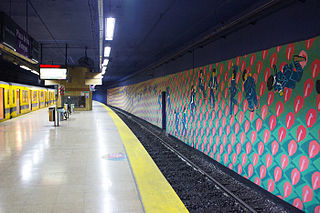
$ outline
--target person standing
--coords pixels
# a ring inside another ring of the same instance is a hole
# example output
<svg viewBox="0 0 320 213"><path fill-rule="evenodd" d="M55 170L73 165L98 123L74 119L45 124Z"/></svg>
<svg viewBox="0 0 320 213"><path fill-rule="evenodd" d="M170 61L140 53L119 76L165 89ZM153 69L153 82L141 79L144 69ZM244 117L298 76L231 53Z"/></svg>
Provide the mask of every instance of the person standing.
<svg viewBox="0 0 320 213"><path fill-rule="evenodd" d="M246 98L248 102L248 108L250 112L251 112L255 111L258 107L258 103L256 91L256 86L255 82L250 73L247 73L247 69L246 71L245 69L242 75L242 77L244 88L244 90L246 94Z"/></svg>
<svg viewBox="0 0 320 213"><path fill-rule="evenodd" d="M238 103L236 99L235 98L236 94L237 96L238 89L237 91L236 80L236 76L238 67L234 65L233 68L232 78L230 88L229 86L230 92L230 109L229 114L232 115L233 113L233 111L234 105L238 105Z"/></svg>
<svg viewBox="0 0 320 213"><path fill-rule="evenodd" d="M214 107L215 103L215 98L214 94L215 92L218 88L218 86L216 74L216 69L214 68L212 72L212 76L211 76L209 84L210 94L209 100L211 105Z"/></svg>

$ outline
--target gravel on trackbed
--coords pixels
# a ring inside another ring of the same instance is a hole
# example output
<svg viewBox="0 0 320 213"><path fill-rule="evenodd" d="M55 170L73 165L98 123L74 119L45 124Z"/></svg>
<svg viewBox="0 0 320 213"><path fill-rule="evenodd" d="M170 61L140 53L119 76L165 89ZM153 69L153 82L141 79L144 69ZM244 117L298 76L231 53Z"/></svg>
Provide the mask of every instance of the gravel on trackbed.
<svg viewBox="0 0 320 213"><path fill-rule="evenodd" d="M163 140L169 144L190 160L215 179L230 191L240 198L258 212L272 212L276 213L289 212L299 212L299 210L287 204L276 197L253 185L237 174L233 172L227 171L228 169L199 151L191 147L174 137L163 134L159 128L143 120L132 115L126 116L119 112L115 111L137 137L145 148L167 180L171 185L186 207L191 212L247 212L235 200L220 189L209 179L204 175L192 167L174 153L161 144L160 140L132 120L137 120Z"/></svg>

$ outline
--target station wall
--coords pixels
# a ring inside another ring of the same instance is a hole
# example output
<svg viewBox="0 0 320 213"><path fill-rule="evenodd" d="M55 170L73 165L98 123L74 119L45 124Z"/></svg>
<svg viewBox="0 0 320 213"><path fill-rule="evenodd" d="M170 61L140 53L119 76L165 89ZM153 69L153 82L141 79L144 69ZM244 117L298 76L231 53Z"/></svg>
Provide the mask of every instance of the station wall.
<svg viewBox="0 0 320 213"><path fill-rule="evenodd" d="M167 132L185 143L201 151L215 160L296 207L308 212L320 212L320 126L318 121L320 116L320 36L306 40L274 47L269 49L236 57L231 59L216 63L157 78L131 85L108 89L108 104L125 110L157 126L161 127L161 91L167 91Z"/></svg>

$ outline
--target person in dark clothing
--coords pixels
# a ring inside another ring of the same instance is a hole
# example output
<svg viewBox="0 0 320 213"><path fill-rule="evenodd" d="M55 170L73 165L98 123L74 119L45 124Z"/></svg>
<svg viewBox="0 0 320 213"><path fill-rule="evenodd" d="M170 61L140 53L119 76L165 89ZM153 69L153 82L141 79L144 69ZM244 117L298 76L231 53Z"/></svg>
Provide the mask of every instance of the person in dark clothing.
<svg viewBox="0 0 320 213"><path fill-rule="evenodd" d="M186 107L184 107L182 114L182 121L181 119L182 125L182 136L185 137L186 137L187 131L187 123L186 119L187 113Z"/></svg>
<svg viewBox="0 0 320 213"><path fill-rule="evenodd" d="M287 64L284 66L282 71L278 71L276 66L274 65L273 67L275 72L275 76L272 75L268 78L267 85L269 91L273 89L281 95L282 97L284 89L287 88L294 89L296 85L296 83L300 81L302 77L303 73L303 69L300 64L299 62L307 60L304 57L296 55L295 55L293 59L293 64Z"/></svg>
<svg viewBox="0 0 320 213"><path fill-rule="evenodd" d="M230 109L229 114L232 115L233 113L233 111L234 105L238 105L238 103L236 99L235 98L236 94L237 96L238 89L237 91L236 80L236 76L238 67L234 65L233 68L232 78L230 88L229 86L230 94Z"/></svg>
<svg viewBox="0 0 320 213"><path fill-rule="evenodd" d="M216 105L215 104L215 98L214 93L218 88L218 86L216 74L216 69L214 68L212 72L212 75L210 79L209 86L210 91L210 95L209 99L212 106Z"/></svg>
<svg viewBox="0 0 320 213"><path fill-rule="evenodd" d="M154 87L154 95L158 94L157 93L158 88L156 84Z"/></svg>
<svg viewBox="0 0 320 213"><path fill-rule="evenodd" d="M159 91L158 100L159 110L161 110L162 102L162 94L160 89Z"/></svg>
<svg viewBox="0 0 320 213"><path fill-rule="evenodd" d="M247 70L244 70L243 75L242 73L242 78L244 86L244 90L246 94L246 98L248 102L248 105L249 111L253 112L254 111L258 108L258 103L256 91L256 85L254 79L252 78L250 72L248 75Z"/></svg>
<svg viewBox="0 0 320 213"><path fill-rule="evenodd" d="M167 99L168 111L170 112L172 107L171 103L171 99L169 90L170 90L168 86L166 89Z"/></svg>
<svg viewBox="0 0 320 213"><path fill-rule="evenodd" d="M199 88L202 95L202 98L205 99L206 97L205 90L204 81L203 70L200 70L200 73L198 81L199 85Z"/></svg>
<svg viewBox="0 0 320 213"><path fill-rule="evenodd" d="M194 115L194 111L196 107L195 101L196 87L192 85L190 100L191 112L192 116Z"/></svg>
<svg viewBox="0 0 320 213"><path fill-rule="evenodd" d="M179 111L178 113L175 109L175 132L178 133L179 129Z"/></svg>

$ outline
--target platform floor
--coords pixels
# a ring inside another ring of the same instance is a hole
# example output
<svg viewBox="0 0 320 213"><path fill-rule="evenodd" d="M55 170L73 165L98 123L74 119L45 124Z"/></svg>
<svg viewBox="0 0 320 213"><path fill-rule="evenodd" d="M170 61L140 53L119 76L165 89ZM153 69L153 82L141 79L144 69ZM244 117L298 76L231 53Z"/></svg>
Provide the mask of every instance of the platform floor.
<svg viewBox="0 0 320 213"><path fill-rule="evenodd" d="M111 118L102 105L95 104L93 112L77 112L72 115L70 120L62 122L60 127L55 128L48 121L48 109L43 109L0 124L0 212L132 212L143 212L143 209L129 163L127 159L121 160L108 160L108 156L112 159L114 153L126 153L116 127L113 123Z"/></svg>
<svg viewBox="0 0 320 213"><path fill-rule="evenodd" d="M2 123L0 125L0 213L5 212L97 212L150 212L145 210L135 176L129 159L122 154L128 155L117 127L114 121L115 114L111 115L101 103L93 102L93 111L85 112L75 112L68 121L63 121L60 127L54 127L52 123L48 122L48 109L42 109ZM153 189L157 192L157 185Z"/></svg>

